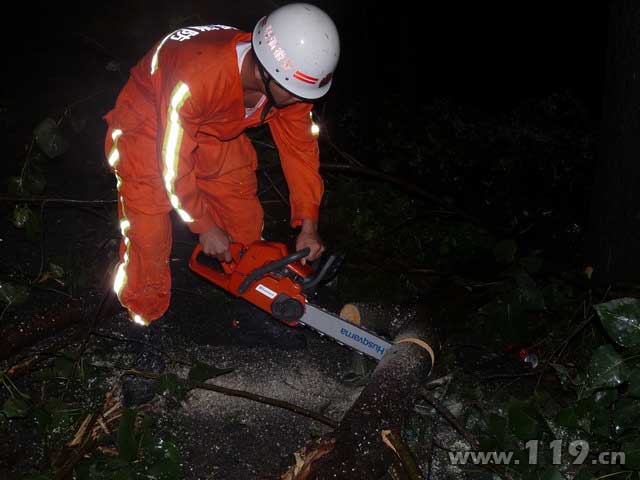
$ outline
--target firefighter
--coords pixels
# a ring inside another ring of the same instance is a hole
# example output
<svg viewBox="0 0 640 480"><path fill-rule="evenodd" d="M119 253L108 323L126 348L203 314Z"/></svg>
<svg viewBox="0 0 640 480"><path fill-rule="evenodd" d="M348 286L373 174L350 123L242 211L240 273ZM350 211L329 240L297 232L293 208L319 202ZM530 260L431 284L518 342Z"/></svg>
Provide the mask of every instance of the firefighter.
<svg viewBox="0 0 640 480"><path fill-rule="evenodd" d="M317 259L325 249L318 232L318 212L323 190L316 130L312 117L313 102L328 93L339 55L339 39L335 24L325 12L310 4L296 3L280 7L258 21L251 33L221 25L210 25L182 28L166 35L132 68L129 79L117 98L115 107L104 116L108 124L105 149L108 162L116 178L121 236L120 261L115 272L114 290L142 339L137 357L149 368L160 371L164 368L162 358L147 347L155 342L161 319L169 307L171 276L168 262L172 241L170 212L174 211L193 233L198 235L204 251L222 261L230 261L229 242L250 243L261 238L263 212L256 194L257 155L244 130L267 123L277 148L290 193L291 227L300 227L295 249L310 248L309 261Z"/></svg>

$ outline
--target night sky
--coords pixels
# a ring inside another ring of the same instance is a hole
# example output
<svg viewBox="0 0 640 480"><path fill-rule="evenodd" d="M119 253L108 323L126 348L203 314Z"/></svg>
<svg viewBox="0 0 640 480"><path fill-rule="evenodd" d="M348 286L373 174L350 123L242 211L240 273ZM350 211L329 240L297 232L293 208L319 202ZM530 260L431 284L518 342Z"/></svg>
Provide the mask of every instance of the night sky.
<svg viewBox="0 0 640 480"><path fill-rule="evenodd" d="M325 0L311 2L323 8L333 16L340 30L343 48L333 94L340 104L358 96L366 102L375 102L390 94L399 94L407 104L425 102L435 97L447 96L491 108L502 108L519 99L571 89L596 116L600 107L603 58L606 40L606 2L417 2L351 2ZM120 61L124 72L180 19L188 18L187 23L222 23L249 29L258 18L282 2L241 0L233 2L191 0L183 2L155 1L85 3L79 6L54 3L19 5L4 36L5 63L14 75L4 76L2 96L15 91L41 97L59 76L75 72L84 77L87 58L92 56L97 66L104 66L111 56ZM110 74L102 70L93 74Z"/></svg>

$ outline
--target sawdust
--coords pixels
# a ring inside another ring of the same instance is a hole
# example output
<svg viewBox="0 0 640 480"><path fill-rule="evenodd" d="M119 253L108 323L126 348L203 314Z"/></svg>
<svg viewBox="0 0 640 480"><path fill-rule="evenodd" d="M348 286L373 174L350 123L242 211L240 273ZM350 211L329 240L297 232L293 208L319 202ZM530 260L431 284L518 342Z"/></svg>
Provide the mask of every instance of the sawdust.
<svg viewBox="0 0 640 480"><path fill-rule="evenodd" d="M159 429L172 433L180 447L183 462L185 479L227 479L232 478L253 479L272 478L283 473L296 462L294 454L305 446L310 440L330 432L330 428L316 421L290 411L250 400L203 390L191 390L177 408L171 409L161 403ZM359 395L362 387L347 381L355 354L311 332L305 332L307 339L307 349L295 351L283 351L267 347L243 347L224 345L195 345L181 351L182 355L195 357L203 363L222 368L234 368L233 372L211 379L210 383L292 403L338 421ZM188 373L188 367L183 366L172 370L184 379Z"/></svg>

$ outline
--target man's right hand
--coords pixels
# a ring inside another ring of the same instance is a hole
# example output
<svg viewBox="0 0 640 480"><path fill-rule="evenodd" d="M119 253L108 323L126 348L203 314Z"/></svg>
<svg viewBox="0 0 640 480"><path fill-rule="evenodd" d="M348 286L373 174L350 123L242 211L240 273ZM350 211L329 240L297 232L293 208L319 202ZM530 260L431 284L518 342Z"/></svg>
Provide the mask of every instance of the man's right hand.
<svg viewBox="0 0 640 480"><path fill-rule="evenodd" d="M199 235L199 240L202 246L204 253L215 257L220 261L231 262L230 244L233 240L228 233L219 227L214 225L211 229Z"/></svg>

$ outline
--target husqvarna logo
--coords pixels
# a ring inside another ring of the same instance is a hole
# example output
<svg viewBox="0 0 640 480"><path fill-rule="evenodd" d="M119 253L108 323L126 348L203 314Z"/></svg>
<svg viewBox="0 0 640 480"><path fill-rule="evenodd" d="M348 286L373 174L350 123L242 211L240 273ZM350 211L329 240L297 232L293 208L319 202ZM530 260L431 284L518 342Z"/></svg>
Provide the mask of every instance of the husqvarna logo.
<svg viewBox="0 0 640 480"><path fill-rule="evenodd" d="M384 354L385 348L372 341L367 338L361 336L356 333L351 331L346 328L342 327L340 331L340 334L369 348L376 351L380 355Z"/></svg>

